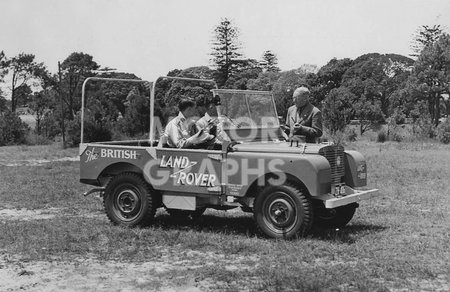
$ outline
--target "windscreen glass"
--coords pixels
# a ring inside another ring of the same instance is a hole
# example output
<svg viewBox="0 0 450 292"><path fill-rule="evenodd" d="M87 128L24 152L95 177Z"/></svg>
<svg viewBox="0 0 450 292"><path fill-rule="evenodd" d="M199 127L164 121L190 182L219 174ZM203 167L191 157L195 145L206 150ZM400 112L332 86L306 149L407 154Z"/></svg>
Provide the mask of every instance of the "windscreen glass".
<svg viewBox="0 0 450 292"><path fill-rule="evenodd" d="M238 91L219 90L218 93L221 99L220 114L225 118L224 127L227 128L237 127L242 128L266 128L279 127L279 123L273 101L273 98L270 92Z"/></svg>

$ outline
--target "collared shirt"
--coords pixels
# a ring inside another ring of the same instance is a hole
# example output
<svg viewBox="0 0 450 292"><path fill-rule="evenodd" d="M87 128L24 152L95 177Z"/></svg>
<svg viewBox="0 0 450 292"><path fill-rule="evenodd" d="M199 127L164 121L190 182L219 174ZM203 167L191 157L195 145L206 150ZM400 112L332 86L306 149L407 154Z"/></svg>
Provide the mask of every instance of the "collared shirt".
<svg viewBox="0 0 450 292"><path fill-rule="evenodd" d="M286 124L290 129L290 136L295 135L302 135L306 136L306 142L314 143L317 138L322 136L322 116L320 110L309 103L299 111L296 105L291 106L288 111L286 119ZM299 123L302 127L298 130L294 130L294 125Z"/></svg>
<svg viewBox="0 0 450 292"><path fill-rule="evenodd" d="M184 115L180 111L178 116L174 118L167 124L165 128L164 135L167 139L167 143L170 147L177 148L186 148L190 146L187 140L190 136L188 125L189 126Z"/></svg>

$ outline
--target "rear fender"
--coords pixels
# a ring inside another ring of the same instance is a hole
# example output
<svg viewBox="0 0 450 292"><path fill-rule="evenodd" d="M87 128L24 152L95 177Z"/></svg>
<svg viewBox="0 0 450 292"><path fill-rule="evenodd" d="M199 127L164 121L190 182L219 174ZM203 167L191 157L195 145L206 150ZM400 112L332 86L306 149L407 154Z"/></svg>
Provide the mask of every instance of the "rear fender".
<svg viewBox="0 0 450 292"><path fill-rule="evenodd" d="M155 154L156 152L154 148L148 147L122 146L97 144L91 143L93 144L84 144L80 156L80 181L92 185L101 186L104 182L103 178L113 176L125 172L133 172L143 174L144 166L150 161L154 160ZM148 176L144 175L145 180L149 182Z"/></svg>

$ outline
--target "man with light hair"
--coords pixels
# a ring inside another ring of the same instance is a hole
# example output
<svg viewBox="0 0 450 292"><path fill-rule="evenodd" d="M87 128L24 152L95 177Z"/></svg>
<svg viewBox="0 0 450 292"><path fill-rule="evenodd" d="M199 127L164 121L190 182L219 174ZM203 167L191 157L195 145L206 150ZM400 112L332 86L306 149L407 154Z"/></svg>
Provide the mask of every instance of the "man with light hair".
<svg viewBox="0 0 450 292"><path fill-rule="evenodd" d="M289 130L289 138L291 139L295 136L305 136L307 143L315 143L317 139L322 136L322 116L320 110L310 103L310 92L308 88L304 87L298 87L293 94L294 105L289 108L287 113L286 124Z"/></svg>

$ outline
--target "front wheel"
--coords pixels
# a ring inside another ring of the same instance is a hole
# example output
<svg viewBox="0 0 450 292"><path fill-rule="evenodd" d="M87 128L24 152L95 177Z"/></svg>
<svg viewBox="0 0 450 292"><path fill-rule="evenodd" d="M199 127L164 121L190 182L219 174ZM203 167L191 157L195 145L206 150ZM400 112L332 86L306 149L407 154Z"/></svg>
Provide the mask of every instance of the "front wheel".
<svg viewBox="0 0 450 292"><path fill-rule="evenodd" d="M105 190L104 205L107 216L112 223L130 227L139 226L145 226L152 223L155 215L156 209L154 192L139 174L132 173L122 173L112 178Z"/></svg>
<svg viewBox="0 0 450 292"><path fill-rule="evenodd" d="M270 186L264 189L256 198L254 208L254 218L260 230L269 237L276 238L290 239L298 235L303 236L308 232L311 227L313 220L313 210L310 199L304 191L295 186L290 184L280 186Z"/></svg>

